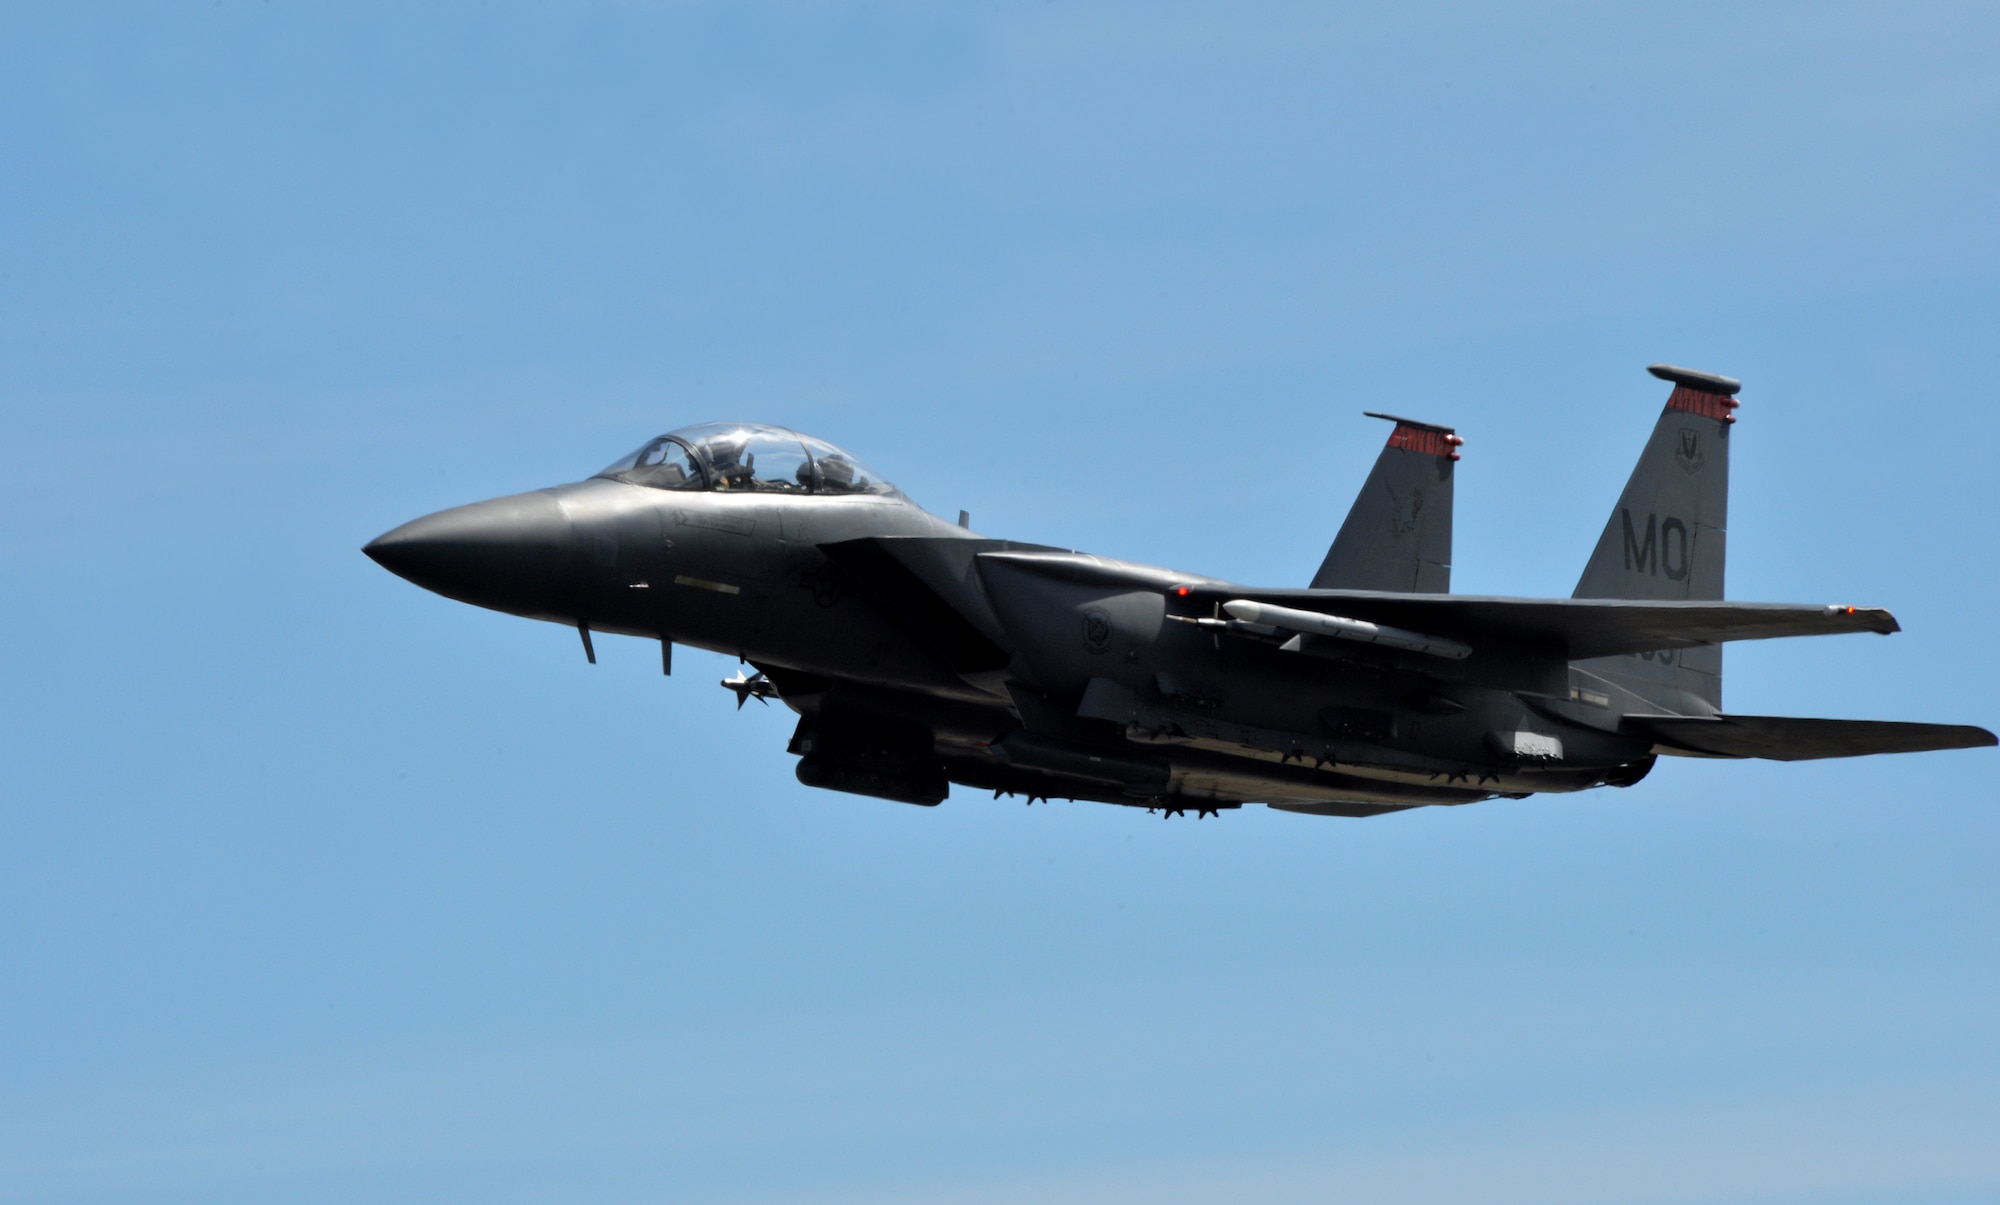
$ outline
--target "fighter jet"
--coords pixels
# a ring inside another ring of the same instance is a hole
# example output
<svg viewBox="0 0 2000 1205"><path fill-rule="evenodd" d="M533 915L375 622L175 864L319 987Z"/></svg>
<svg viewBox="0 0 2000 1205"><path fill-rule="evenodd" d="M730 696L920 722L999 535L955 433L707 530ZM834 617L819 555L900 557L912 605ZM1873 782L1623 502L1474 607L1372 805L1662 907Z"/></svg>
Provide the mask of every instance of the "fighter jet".
<svg viewBox="0 0 2000 1205"><path fill-rule="evenodd" d="M940 804L952 783L1015 797L1095 801L1199 818L1253 802L1289 812L1347 817L1640 782L1661 756L1795 760L1995 745L1994 734L1973 726L1737 715L1722 710L1722 645L1732 641L1899 630L1886 609L1723 601L1729 450L1741 383L1723 376L1654 364L1672 392L1569 600L1450 595L1453 483L1462 441L1451 428L1392 416L1388 440L1318 571L1305 588L1263 588L1055 547L986 537L926 512L878 473L836 446L785 428L745 423L692 425L655 438L587 480L450 509L401 525L363 548L390 571L453 600L573 627L594 664L593 632L657 639L666 673L676 643L734 656L753 670L723 681L738 703L777 700L800 716L789 746L802 784L922 805Z"/></svg>

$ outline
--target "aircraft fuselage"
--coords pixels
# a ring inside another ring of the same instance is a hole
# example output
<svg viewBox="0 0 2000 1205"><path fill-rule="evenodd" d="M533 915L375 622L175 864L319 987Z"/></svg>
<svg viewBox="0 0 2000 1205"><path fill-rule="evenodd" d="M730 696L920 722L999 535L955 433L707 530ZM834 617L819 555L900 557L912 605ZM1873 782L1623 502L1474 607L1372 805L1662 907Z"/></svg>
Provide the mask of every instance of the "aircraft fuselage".
<svg viewBox="0 0 2000 1205"><path fill-rule="evenodd" d="M1305 654L1265 641L1225 638L1198 624L1181 586L1225 587L1215 579L1132 563L1079 558L1126 581L1113 585L1074 580L980 553L1036 548L987 539L929 514L900 496L800 496L715 492L670 493L624 482L596 479L429 515L370 545L371 555L416 582L456 600L602 633L651 638L739 657L761 669L806 721L794 744L811 743L815 731L895 731L902 739L887 763L937 757L951 779L994 790L1157 806L1184 799L1202 805L1273 799L1298 806L1355 804L1372 811L1376 800L1440 803L1637 781L1651 765L1650 741L1559 718L1547 704L1569 699L1566 665L1501 668L1503 681L1444 680L1418 655L1322 645ZM958 590L952 605L990 617L984 634L1001 653L955 666L947 636L927 632L824 549L873 540L919 542L948 569L931 583ZM1517 753L1505 735L1526 732L1556 740L1563 757ZM1546 690L1525 694L1504 684L1509 672Z"/></svg>
<svg viewBox="0 0 2000 1205"><path fill-rule="evenodd" d="M790 745L802 783L924 804L942 801L951 782L1034 797L1064 797L1202 813L1259 801L1287 810L1346 815L1638 782L1660 754L1795 759L1994 745L1994 734L1969 726L1727 715L1720 709L1723 642L1898 629L1886 610L1722 601L1729 454L1737 381L1655 364L1674 389L1571 599L1470 597L1449 593L1453 478L1461 441L1450 428L1379 414L1396 425L1309 588L1272 590L1046 546L991 539L932 516L840 448L783 428L717 422L663 434L587 481L447 510L401 526L365 549L397 574L455 600L576 627L593 661L593 632L658 639L668 672L675 643L735 656L759 671L724 681L739 700L779 698L801 716Z"/></svg>

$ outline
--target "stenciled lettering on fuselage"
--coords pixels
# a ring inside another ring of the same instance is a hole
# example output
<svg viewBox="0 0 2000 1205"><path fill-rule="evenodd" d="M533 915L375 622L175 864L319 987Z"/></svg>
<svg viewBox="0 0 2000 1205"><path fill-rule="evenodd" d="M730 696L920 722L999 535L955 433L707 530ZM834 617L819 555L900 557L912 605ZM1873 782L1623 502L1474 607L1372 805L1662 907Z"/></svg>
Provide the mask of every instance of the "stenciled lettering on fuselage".
<svg viewBox="0 0 2000 1205"><path fill-rule="evenodd" d="M1657 514L1648 513L1641 536L1629 509L1621 508L1624 549L1624 567L1628 571L1655 576L1665 575L1668 579L1678 581L1687 578L1690 565L1690 538L1687 525L1682 519L1669 516L1662 521Z"/></svg>
<svg viewBox="0 0 2000 1205"><path fill-rule="evenodd" d="M738 515L718 514L703 510L692 511L677 509L671 513L675 526L692 526L748 536L755 533L755 518Z"/></svg>

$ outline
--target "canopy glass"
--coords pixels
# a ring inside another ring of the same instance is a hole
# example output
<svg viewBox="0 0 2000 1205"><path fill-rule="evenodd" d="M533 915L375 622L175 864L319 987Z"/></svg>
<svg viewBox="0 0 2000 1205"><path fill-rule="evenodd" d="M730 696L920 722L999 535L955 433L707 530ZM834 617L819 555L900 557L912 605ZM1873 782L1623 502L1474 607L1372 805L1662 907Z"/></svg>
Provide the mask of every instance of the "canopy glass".
<svg viewBox="0 0 2000 1205"><path fill-rule="evenodd" d="M825 442L779 427L738 423L710 423L682 428L656 438L596 475L654 488L677 490L719 490L793 494L899 494L895 487L852 456Z"/></svg>

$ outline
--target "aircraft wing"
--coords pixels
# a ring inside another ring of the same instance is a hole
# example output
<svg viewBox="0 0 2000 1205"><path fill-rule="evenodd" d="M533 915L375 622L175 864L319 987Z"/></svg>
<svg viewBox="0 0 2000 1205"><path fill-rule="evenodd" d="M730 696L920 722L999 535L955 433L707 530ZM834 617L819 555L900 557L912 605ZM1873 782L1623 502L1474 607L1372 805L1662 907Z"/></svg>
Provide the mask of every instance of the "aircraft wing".
<svg viewBox="0 0 2000 1205"><path fill-rule="evenodd" d="M1189 613L1202 613L1229 601L1244 600L1345 617L1468 642L1497 641L1565 649L1572 660L1746 640L1862 632L1891 633L1901 629L1888 610L1845 606L1717 601L1550 599L1306 589L1257 589L1074 553L1031 551L991 551L981 557L1057 578L1159 591L1180 596Z"/></svg>
<svg viewBox="0 0 2000 1205"><path fill-rule="evenodd" d="M1901 630L1893 616L1884 609L1798 604L1549 599L1461 596L1343 596L1336 592L1310 592L1313 597L1288 601L1273 596L1284 592L1260 591L1242 597L1346 616L1460 639L1476 645L1483 639L1564 647L1572 660L1748 640L1865 632L1885 634Z"/></svg>
<svg viewBox="0 0 2000 1205"><path fill-rule="evenodd" d="M1808 718L1722 715L1712 718L1627 716L1624 725L1657 738L1661 752L1731 758L1758 758L1789 761L1992 746L1998 743L1994 734L1977 726Z"/></svg>

